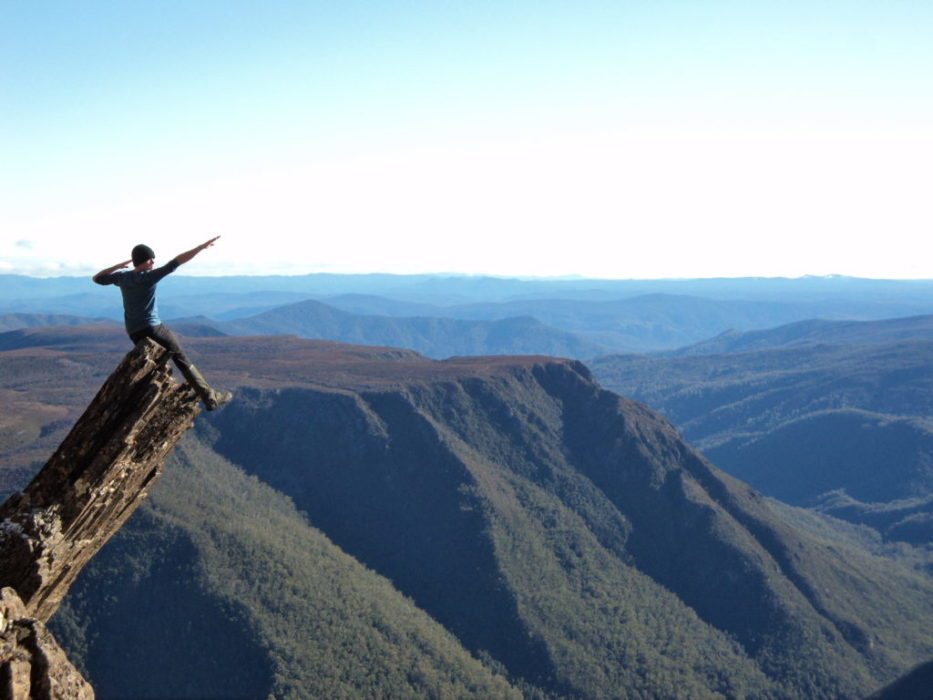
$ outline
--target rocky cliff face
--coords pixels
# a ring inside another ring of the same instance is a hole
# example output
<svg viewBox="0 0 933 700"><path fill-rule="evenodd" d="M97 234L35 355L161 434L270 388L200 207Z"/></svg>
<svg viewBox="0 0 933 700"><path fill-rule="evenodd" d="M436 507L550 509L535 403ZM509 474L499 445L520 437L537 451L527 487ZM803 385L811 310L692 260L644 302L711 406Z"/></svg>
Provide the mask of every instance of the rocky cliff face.
<svg viewBox="0 0 933 700"><path fill-rule="evenodd" d="M25 607L13 589L7 587L0 590L0 697L11 700L25 700L33 698L61 698L71 700L94 700L94 691L70 662L54 638L42 622L27 616Z"/></svg>
<svg viewBox="0 0 933 700"><path fill-rule="evenodd" d="M191 427L200 407L188 386L174 383L167 365L169 354L147 339L130 352L111 375L56 452L23 492L14 494L0 508L0 584L4 591L4 621L0 635L0 679L7 683L8 697L90 697L94 694L70 665L64 668L64 656L42 624L50 618L82 568L135 511L160 473L164 459L183 434ZM32 680L23 686L26 676Z"/></svg>

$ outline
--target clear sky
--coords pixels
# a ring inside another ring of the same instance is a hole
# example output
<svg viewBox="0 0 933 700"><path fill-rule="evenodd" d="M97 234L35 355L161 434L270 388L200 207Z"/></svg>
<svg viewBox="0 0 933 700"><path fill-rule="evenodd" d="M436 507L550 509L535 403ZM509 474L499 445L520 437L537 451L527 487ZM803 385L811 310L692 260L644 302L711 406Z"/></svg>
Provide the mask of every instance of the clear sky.
<svg viewBox="0 0 933 700"><path fill-rule="evenodd" d="M132 245L145 241L163 261L215 234L223 239L185 268L189 274L346 272L457 272L508 275L578 275L623 278L830 274L903 278L933 278L933 4L926 0L833 1L497 1L368 2L0 0L0 273L85 274L125 259Z"/></svg>

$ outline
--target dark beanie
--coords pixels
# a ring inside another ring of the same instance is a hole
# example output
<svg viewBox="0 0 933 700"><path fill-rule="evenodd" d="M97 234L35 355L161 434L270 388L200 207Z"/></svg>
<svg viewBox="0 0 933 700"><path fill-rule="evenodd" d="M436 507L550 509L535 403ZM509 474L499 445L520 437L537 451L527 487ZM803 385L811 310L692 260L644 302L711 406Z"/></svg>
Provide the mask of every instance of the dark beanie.
<svg viewBox="0 0 933 700"><path fill-rule="evenodd" d="M131 256L134 266L137 266L145 262L150 259L155 259L155 252L149 247L143 244L139 244L133 248Z"/></svg>

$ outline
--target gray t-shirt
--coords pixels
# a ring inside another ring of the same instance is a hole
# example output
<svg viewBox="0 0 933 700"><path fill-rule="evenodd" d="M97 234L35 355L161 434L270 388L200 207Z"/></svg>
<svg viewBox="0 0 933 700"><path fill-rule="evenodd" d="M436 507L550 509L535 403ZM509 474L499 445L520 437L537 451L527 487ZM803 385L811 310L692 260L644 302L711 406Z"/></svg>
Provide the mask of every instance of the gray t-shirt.
<svg viewBox="0 0 933 700"><path fill-rule="evenodd" d="M120 288L123 298L125 325L128 335L152 326L159 326L162 322L159 316L155 292L157 283L164 277L177 269L179 264L173 259L161 267L144 271L118 271L98 277L95 281L102 285L114 284Z"/></svg>

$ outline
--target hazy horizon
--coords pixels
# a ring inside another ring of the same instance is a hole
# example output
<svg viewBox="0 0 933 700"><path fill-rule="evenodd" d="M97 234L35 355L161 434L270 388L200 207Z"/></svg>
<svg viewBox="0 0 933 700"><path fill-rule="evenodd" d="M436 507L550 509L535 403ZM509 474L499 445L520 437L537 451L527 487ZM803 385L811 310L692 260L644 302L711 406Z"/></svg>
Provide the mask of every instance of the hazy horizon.
<svg viewBox="0 0 933 700"><path fill-rule="evenodd" d="M751 275L688 277L602 277L575 275L515 275L444 271L432 271L413 273L372 271L368 272L330 272L322 271L299 273L281 273L247 272L225 274L200 271L187 272L183 267L173 273L173 277L213 279L240 277L257 277L296 278L318 276L348 277L422 277L443 279L454 278L531 282L592 282L619 283L733 281L788 281L819 280L850 280L854 281L907 283L914 282L933 282L933 277L920 278L866 277L837 274L826 274L822 275L806 274L794 276L776 275ZM89 270L85 273L61 274L35 274L15 272L0 272L0 276L13 276L41 280L68 279L89 279L93 272Z"/></svg>

